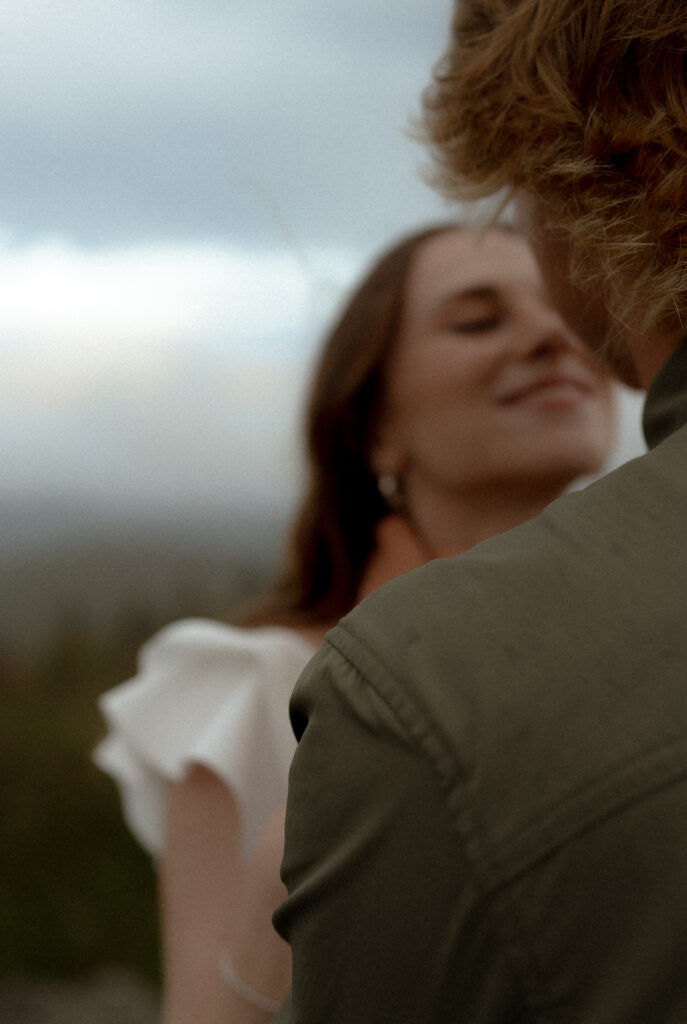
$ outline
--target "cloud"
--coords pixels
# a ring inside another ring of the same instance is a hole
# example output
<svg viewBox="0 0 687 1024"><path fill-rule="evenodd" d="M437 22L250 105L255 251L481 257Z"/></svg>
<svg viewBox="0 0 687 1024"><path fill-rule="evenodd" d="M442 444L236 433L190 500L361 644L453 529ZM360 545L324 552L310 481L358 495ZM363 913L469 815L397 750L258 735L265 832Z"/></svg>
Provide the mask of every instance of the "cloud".
<svg viewBox="0 0 687 1024"><path fill-rule="evenodd" d="M131 243L137 239L231 239L254 245L284 246L277 224L252 183L258 182L277 199L306 245L371 245L441 207L416 176L422 152L403 132L445 36L451 3L419 4L414 0L326 5L314 0L284 4L271 0L161 4L152 0L67 0L59 6L48 0L7 0L0 17L3 160L0 169L4 215L21 237L36 237L45 232L91 244Z"/></svg>
<svg viewBox="0 0 687 1024"><path fill-rule="evenodd" d="M6 406L61 405L79 400L82 395L120 382L140 392L162 387L184 352L196 349L202 353L220 352L244 373L273 361L303 360L312 343L312 334L324 318L315 305L323 300L328 310L339 290L335 281L345 283L352 275L356 259L350 252L322 252L315 258L328 278L313 281L289 252L264 253L210 245L194 245L86 251L59 242L0 249L0 371L0 395Z"/></svg>
<svg viewBox="0 0 687 1024"><path fill-rule="evenodd" d="M313 281L290 253L252 252L229 247L195 245L87 251L56 242L24 247L6 243L0 250L0 432L0 500L13 496L27 501L41 494L74 495L111 506L151 506L161 509L194 502L241 508L288 501L298 480L296 428L308 368L323 325L357 268L355 256L345 250L319 251L314 256L323 276Z"/></svg>

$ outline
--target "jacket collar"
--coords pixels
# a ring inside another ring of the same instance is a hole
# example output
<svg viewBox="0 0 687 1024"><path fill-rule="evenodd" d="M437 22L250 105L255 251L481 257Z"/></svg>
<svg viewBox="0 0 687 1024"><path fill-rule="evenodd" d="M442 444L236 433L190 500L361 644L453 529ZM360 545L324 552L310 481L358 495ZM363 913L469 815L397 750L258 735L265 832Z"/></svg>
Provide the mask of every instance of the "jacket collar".
<svg viewBox="0 0 687 1024"><path fill-rule="evenodd" d="M683 339L658 372L648 391L643 414L643 430L645 439L650 449L655 447L687 422L687 339Z"/></svg>

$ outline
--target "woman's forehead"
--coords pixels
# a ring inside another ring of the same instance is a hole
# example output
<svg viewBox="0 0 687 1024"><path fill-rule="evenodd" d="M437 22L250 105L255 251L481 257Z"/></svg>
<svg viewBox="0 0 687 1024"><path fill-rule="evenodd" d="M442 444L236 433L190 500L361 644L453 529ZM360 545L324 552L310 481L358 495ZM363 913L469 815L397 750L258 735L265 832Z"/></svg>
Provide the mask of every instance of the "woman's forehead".
<svg viewBox="0 0 687 1024"><path fill-rule="evenodd" d="M451 299L483 292L499 293L541 287L541 278L534 258L527 244L521 237L501 230L492 229L482 233L464 230L445 232L426 241L417 253L407 281L406 304L409 313L412 308L429 309Z"/></svg>

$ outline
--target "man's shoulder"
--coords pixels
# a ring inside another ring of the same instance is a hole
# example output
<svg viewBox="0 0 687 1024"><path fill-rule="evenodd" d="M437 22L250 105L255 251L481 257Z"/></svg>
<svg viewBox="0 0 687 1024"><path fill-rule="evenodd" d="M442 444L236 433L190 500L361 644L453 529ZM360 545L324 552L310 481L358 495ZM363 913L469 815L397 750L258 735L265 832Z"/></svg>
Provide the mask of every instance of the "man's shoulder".
<svg viewBox="0 0 687 1024"><path fill-rule="evenodd" d="M416 646L442 650L457 645L465 658L509 664L514 647L543 654L592 624L625 629L632 618L641 617L647 608L686 599L681 572L687 562L687 546L683 542L687 500L687 428L657 449L632 461L581 491L571 493L554 502L535 519L485 542L454 558L439 559L394 580L372 594L342 620L341 628L355 641L378 652L380 658L405 659Z"/></svg>
<svg viewBox="0 0 687 1024"><path fill-rule="evenodd" d="M470 829L490 846L490 859L500 856L512 867L564 835L570 821L578 828L581 818L612 812L613 801L634 798L687 764L683 669L687 648L682 623L687 610L683 583L687 560L680 524L686 510L677 485L642 506L642 473L656 471L655 459L553 504L540 518L452 560L439 560L394 582L364 601L330 636L330 642L373 688L434 736L453 761L453 803L473 817Z"/></svg>
<svg viewBox="0 0 687 1024"><path fill-rule="evenodd" d="M540 517L480 544L455 558L438 559L385 585L348 614L330 637L336 646L371 650L382 664L406 666L412 673L416 651L420 655L425 680L430 664L442 675L450 668L485 676L496 671L499 688L506 672L524 658L547 658L547 651L557 658L561 643L584 627L595 603L603 603L621 575L632 576L632 565L641 551L637 546L637 524L625 521L621 509L635 501L621 480L610 490L605 487L568 495L551 505Z"/></svg>

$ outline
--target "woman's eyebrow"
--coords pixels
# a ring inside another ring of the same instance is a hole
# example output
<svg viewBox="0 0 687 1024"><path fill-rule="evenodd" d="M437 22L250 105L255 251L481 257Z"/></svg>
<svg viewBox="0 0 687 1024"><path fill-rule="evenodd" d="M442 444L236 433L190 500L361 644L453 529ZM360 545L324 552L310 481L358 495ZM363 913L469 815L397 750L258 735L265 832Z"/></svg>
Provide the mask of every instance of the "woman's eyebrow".
<svg viewBox="0 0 687 1024"><path fill-rule="evenodd" d="M465 300L473 300L494 301L498 299L500 294L500 289L492 285L486 284L477 284L452 291L441 298L436 305L436 313L440 315L444 311Z"/></svg>

